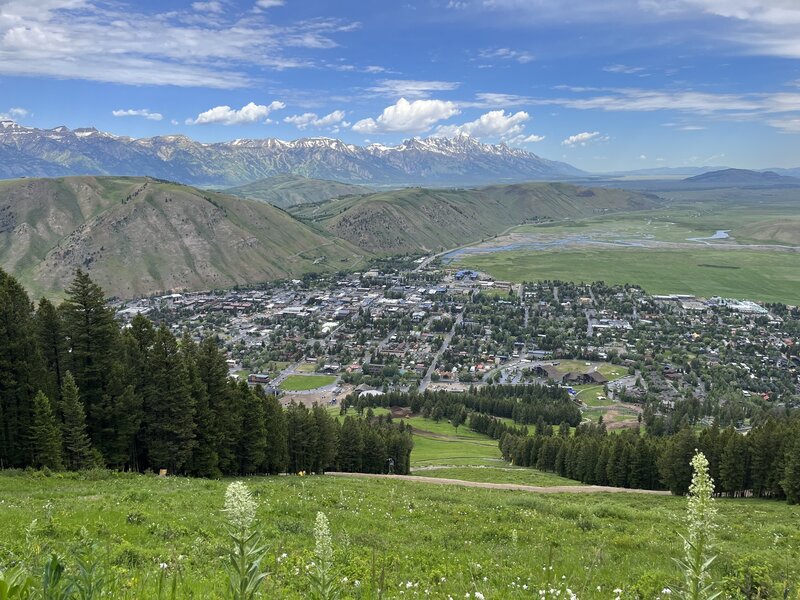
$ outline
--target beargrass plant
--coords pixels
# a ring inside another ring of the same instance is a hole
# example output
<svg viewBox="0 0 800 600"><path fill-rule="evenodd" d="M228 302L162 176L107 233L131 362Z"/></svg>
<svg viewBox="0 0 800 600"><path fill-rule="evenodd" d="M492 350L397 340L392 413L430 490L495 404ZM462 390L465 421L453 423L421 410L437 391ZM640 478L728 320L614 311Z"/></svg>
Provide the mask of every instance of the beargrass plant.
<svg viewBox="0 0 800 600"><path fill-rule="evenodd" d="M233 545L228 556L228 597L232 600L251 600L256 597L260 587L267 574L262 568L265 552L260 533L255 525L257 504L250 491L243 482L233 482L227 487L223 512L226 512L228 533Z"/></svg>
<svg viewBox="0 0 800 600"><path fill-rule="evenodd" d="M315 600L337 600L342 596L335 580L335 575L333 567L333 546L328 519L323 512L317 512L314 531L315 541L315 554L314 571L310 574L311 588L311 597Z"/></svg>
<svg viewBox="0 0 800 600"><path fill-rule="evenodd" d="M693 475L688 497L687 517L688 527L687 535L683 536L684 558L676 561L683 572L684 578L682 585L677 591L677 598L684 600L713 600L721 594L713 590L715 586L709 574L710 568L716 557L710 554L713 548L716 509L713 497L714 482L709 473L709 463L703 452L697 452L691 461Z"/></svg>

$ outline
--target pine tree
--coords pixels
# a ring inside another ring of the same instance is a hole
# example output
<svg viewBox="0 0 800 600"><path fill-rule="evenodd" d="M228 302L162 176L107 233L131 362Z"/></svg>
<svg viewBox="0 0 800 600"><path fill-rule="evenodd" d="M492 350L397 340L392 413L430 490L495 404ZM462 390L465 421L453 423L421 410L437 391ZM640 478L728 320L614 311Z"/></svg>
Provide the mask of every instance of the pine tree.
<svg viewBox="0 0 800 600"><path fill-rule="evenodd" d="M217 442L215 428L215 416L211 410L206 383L200 375L200 369L198 363L199 347L186 332L181 339L180 350L186 367L190 392L193 400L195 429L197 441L193 451L188 470L194 476L216 478L221 477L222 473L219 468L219 457L217 453Z"/></svg>
<svg viewBox="0 0 800 600"><path fill-rule="evenodd" d="M800 504L800 435L800 431L795 431L795 434L789 438L785 455L784 466L784 473L781 481L781 485L789 504ZM795 426L795 430L799 429Z"/></svg>
<svg viewBox="0 0 800 600"><path fill-rule="evenodd" d="M61 427L63 442L63 455L66 468L74 471L88 468L94 465L94 453L86 429L86 420L83 406L79 396L79 391L69 370L65 375L61 393L61 412L63 416L63 422Z"/></svg>
<svg viewBox="0 0 800 600"><path fill-rule="evenodd" d="M277 398L273 395L268 395L265 399L266 444L265 459L265 471L270 474L277 474L285 472L288 466L287 427L285 413Z"/></svg>
<svg viewBox="0 0 800 600"><path fill-rule="evenodd" d="M375 427L366 426L363 433L363 450L362 471L368 473L382 473L385 471L387 458L386 446L383 437Z"/></svg>
<svg viewBox="0 0 800 600"><path fill-rule="evenodd" d="M214 339L209 337L204 339L200 344L196 359L199 376L205 386L211 420L202 411L198 414L201 430L197 433L204 441L203 443L211 442L217 457L218 469L223 473L235 473L239 468L237 450L242 424L242 407L236 400L236 384L229 380L227 364Z"/></svg>
<svg viewBox="0 0 800 600"><path fill-rule="evenodd" d="M31 463L33 456L30 433L33 400L45 376L44 366L34 338L31 334L33 328L33 306L24 289L18 281L0 269L0 467L24 467Z"/></svg>
<svg viewBox="0 0 800 600"><path fill-rule="evenodd" d="M171 472L182 472L191 457L195 443L194 420L194 409L188 383L187 369L179 352L177 342L166 326L162 325L156 332L154 343L149 362L150 383L145 391L145 437L149 468L156 470L166 467Z"/></svg>
<svg viewBox="0 0 800 600"><path fill-rule="evenodd" d="M38 345L42 354L45 366L48 372L48 390L50 397L59 398L65 372L66 352L67 343L62 316L53 304L47 298L42 298L39 303L35 319Z"/></svg>
<svg viewBox="0 0 800 600"><path fill-rule="evenodd" d="M49 400L45 394L39 391L34 398L33 407L33 418L30 432L34 454L34 466L41 468L45 467L55 470L60 470L64 468L62 450L62 437Z"/></svg>
<svg viewBox="0 0 800 600"><path fill-rule="evenodd" d="M314 471L322 475L326 470L335 466L335 462L337 447L337 440L334 425L334 421L325 408L325 407L315 404L312 410L312 413L317 433L316 462L314 466Z"/></svg>
<svg viewBox="0 0 800 600"><path fill-rule="evenodd" d="M239 472L243 474L253 474L263 472L266 460L266 434L265 407L263 394L258 394L251 391L243 380L238 387L238 393L245 417L242 422L242 431L240 439L240 463Z"/></svg>
<svg viewBox="0 0 800 600"><path fill-rule="evenodd" d="M67 291L67 297L63 306L65 328L70 340L70 369L84 400L89 434L95 448L105 455L113 441L103 434L108 431L113 431L114 426L108 405L107 389L115 360L119 330L112 310L106 306L103 290L78 268L74 279Z"/></svg>
<svg viewBox="0 0 800 600"><path fill-rule="evenodd" d="M337 455L339 470L347 472L359 472L362 466L363 442L362 433L358 422L355 418L347 416L343 423L338 444L338 450Z"/></svg>

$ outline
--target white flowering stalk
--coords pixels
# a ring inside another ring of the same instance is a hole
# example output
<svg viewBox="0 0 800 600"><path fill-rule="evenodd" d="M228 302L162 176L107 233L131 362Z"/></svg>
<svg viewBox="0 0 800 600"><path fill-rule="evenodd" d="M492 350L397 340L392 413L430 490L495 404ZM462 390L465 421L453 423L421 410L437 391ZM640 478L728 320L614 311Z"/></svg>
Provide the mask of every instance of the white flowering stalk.
<svg viewBox="0 0 800 600"><path fill-rule="evenodd" d="M257 505L246 485L241 482L232 482L226 490L224 508L228 521L228 531L234 547L230 550L228 567L229 577L228 597L232 600L251 600L255 597L262 582L267 574L260 566L265 554L259 531L254 527Z"/></svg>
<svg viewBox="0 0 800 600"><path fill-rule="evenodd" d="M310 575L311 583L311 597L315 600L339 600L340 592L333 574L333 546L328 519L323 512L318 512L316 517L314 530L315 544L315 572Z"/></svg>
<svg viewBox="0 0 800 600"><path fill-rule="evenodd" d="M249 529L255 520L255 516L257 505L250 491L244 483L240 481L232 482L227 488L225 495L225 500L223 512L226 513L230 526L235 529Z"/></svg>
<svg viewBox="0 0 800 600"><path fill-rule="evenodd" d="M716 510L713 498L714 483L708 472L708 461L702 452L697 452L691 461L693 476L689 491L687 513L688 529L687 536L683 537L684 545L684 559L676 561L684 573L684 588L677 597L688 600L712 600L721 594L713 591L714 585L709 580L709 568L717 556L708 556L712 547Z"/></svg>

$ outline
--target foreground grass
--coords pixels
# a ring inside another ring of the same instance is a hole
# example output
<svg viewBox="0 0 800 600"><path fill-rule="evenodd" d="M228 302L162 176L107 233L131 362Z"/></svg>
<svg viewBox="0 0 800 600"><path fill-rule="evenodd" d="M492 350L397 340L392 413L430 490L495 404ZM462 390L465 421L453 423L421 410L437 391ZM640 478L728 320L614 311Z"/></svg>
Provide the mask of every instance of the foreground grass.
<svg viewBox="0 0 800 600"><path fill-rule="evenodd" d="M741 298L773 302L795 303L800 292L800 271L797 267L798 256L796 252L734 249L721 250L706 246L691 250L655 250L639 248L629 248L594 250L564 250L557 252L512 251L466 256L458 261L459 268L474 268L488 273L495 278L519 282L543 279L557 279L578 282L604 281L611 284L637 283L649 293L657 294L674 293L690 293L705 297L717 296Z"/></svg>
<svg viewBox="0 0 800 600"><path fill-rule="evenodd" d="M553 575L564 575L581 598L614 598L613 589L620 586L631 599L636 588L642 598L652 599L665 585L678 583L680 575L670 557L681 555L679 532L684 531L685 499L628 495L538 495L530 493L429 485L393 480L282 476L250 478L245 481L259 500L258 519L269 546L266 565L270 572L265 597L308 598L306 570L312 559L314 517L319 509L329 516L334 540L336 573L348 598L357 598L383 572L385 599L428 594L435 598L464 597L466 592L480 591L487 598L530 598L536 594L516 586L538 589ZM68 556L92 543L97 561L119 581L118 597L156 598L162 562L169 577L180 574L179 597L220 598L225 584L224 559L228 544L220 511L227 482L119 474L98 474L91 479L3 473L0 477L0 565L41 561L52 550ZM737 577L737 570L796 583L800 561L800 508L776 502L748 500L720 500L718 560L712 570L716 578Z"/></svg>

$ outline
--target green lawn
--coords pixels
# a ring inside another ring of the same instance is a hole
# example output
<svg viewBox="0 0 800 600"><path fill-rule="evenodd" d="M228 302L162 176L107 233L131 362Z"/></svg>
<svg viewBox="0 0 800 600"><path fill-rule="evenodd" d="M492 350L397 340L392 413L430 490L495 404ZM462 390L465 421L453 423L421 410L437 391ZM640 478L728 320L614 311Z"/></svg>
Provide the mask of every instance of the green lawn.
<svg viewBox="0 0 800 600"><path fill-rule="evenodd" d="M337 380L336 376L299 375L290 375L280 384L280 388L285 391L303 391L312 390L332 384Z"/></svg>
<svg viewBox="0 0 800 600"><path fill-rule="evenodd" d="M609 249L597 250L567 250L556 252L511 251L467 256L458 261L458 267L479 269L499 279L518 281L531 281L543 279L556 279L580 282L604 281L615 284L634 283L642 286L647 292L655 294L678 293L690 293L705 297L718 296L795 304L800 302L800 254L786 251L765 251L731 249L723 250L700 246L695 250Z"/></svg>
<svg viewBox="0 0 800 600"><path fill-rule="evenodd" d="M682 554L680 534L686 531L686 499L628 494L550 495L422 484L402 481L311 476L245 478L259 503L257 516L267 549L263 565L269 571L264 597L294 600L310 597L306 569L313 559L315 514L323 510L331 522L336 580L348 599L378 597L368 592L382 578L385 599L410 597L461 598L478 590L487 599L539 597L537 590L563 575L582 600L614 598L613 588L621 587L627 600L637 588L644 599L653 600L664 586L679 584L681 575L672 559ZM221 513L227 481L100 473L87 479L8 472L0 474L0 571L21 560L25 565L41 565L52 551L61 555L74 570L76 554L90 552L107 580L107 598L170 598L171 583L177 575L177 598L224 598L225 556L229 544ZM715 579L772 581L772 598L786 581L791 587L786 597L795 599L800 571L800 508L775 501L718 500L717 559L711 568ZM163 572L167 592L158 594L158 583Z"/></svg>

